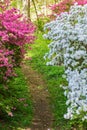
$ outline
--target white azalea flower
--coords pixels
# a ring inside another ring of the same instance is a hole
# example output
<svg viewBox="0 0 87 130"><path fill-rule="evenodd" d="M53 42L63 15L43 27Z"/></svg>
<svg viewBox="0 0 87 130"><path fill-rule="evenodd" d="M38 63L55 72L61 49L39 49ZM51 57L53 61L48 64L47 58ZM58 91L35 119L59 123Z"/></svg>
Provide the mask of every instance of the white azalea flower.
<svg viewBox="0 0 87 130"><path fill-rule="evenodd" d="M64 94L67 98L66 105L68 106L67 111L67 112L64 116L64 118L69 119L73 119L74 117L74 115L78 117L82 112L83 110L83 114L81 116L82 120L87 120L87 4L82 6L80 5L75 4L75 5L71 7L69 13L66 12L57 17L56 20L53 21L45 25L45 29L49 29L49 30L48 34L45 34L44 37L52 40L52 41L49 45L50 50L46 56L47 57L51 60L46 64L48 65L57 65L62 62L64 64L65 68L66 80L68 81L68 85L67 87L63 87L65 92L64 93Z"/></svg>

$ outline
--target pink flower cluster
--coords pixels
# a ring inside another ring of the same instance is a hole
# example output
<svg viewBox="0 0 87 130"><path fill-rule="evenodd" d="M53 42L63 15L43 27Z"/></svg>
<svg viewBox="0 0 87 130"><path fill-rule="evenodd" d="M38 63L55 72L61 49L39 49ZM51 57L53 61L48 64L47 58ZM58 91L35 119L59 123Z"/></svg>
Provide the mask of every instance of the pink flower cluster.
<svg viewBox="0 0 87 130"><path fill-rule="evenodd" d="M34 36L32 35L34 32L35 28L33 24L31 22L24 19L22 19L22 16L19 11L13 8L13 9L5 11L5 12L0 14L0 19L1 23L0 21L2 27L4 28L2 32L2 29L0 32L0 36L2 36L3 40L8 42L9 40L10 44L14 44L19 46L23 46L25 43L29 43L33 41L34 40Z"/></svg>
<svg viewBox="0 0 87 130"><path fill-rule="evenodd" d="M52 9L53 13L60 14L62 12L69 11L70 6L73 5L74 1L73 3L73 0L63 0L63 1L57 4L55 4L51 6L51 11Z"/></svg>
<svg viewBox="0 0 87 130"><path fill-rule="evenodd" d="M87 0L76 0L74 1L78 3L78 5L82 5L87 4Z"/></svg>
<svg viewBox="0 0 87 130"><path fill-rule="evenodd" d="M31 21L24 19L18 10L13 8L14 9L6 10L2 11L0 14L0 82L4 82L8 80L10 77L15 76L14 69L14 67L18 66L18 64L19 66L22 58L23 58L24 52L24 45L28 43L32 43L33 42L35 38L34 35L35 27L32 23Z"/></svg>
<svg viewBox="0 0 87 130"><path fill-rule="evenodd" d="M10 77L14 75L13 68L14 63L13 65L14 61L12 58L13 52L14 51L11 51L0 46L0 76L1 74L0 78L1 82L4 81L6 81L8 77ZM11 64L11 62L12 62L12 63Z"/></svg>
<svg viewBox="0 0 87 130"><path fill-rule="evenodd" d="M50 8L51 9L53 14L54 14L54 13L58 15L62 13L63 12L68 12L70 8L70 6L71 6L75 3L79 3L77 4L82 5L87 4L87 0L64 0L62 1L57 4L51 5Z"/></svg>

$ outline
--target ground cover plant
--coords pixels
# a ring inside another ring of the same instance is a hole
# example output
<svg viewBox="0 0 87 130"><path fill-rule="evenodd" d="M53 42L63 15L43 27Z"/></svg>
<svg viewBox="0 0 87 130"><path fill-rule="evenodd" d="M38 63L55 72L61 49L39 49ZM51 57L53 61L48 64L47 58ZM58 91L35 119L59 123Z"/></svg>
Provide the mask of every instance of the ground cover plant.
<svg viewBox="0 0 87 130"><path fill-rule="evenodd" d="M24 128L29 127L30 123L31 125L32 115L33 117L32 108L32 104L30 95L29 88L27 85L26 79L25 78L20 68L19 68L15 70L17 71L16 72L18 76L19 77L16 77L10 81L7 85L7 86L2 85L4 84L0 84L0 130L16 130ZM8 116L7 114L8 112Z"/></svg>
<svg viewBox="0 0 87 130"><path fill-rule="evenodd" d="M64 118L72 120L73 122L77 120L77 124L82 125L83 125L83 126L79 126L79 129L84 127L84 122L87 122L87 40L86 42L87 36L86 26L87 8L87 4L83 4L77 3L71 7L68 13L66 12L62 13L53 21L45 25L45 28L49 30L48 34L44 35L44 37L52 40L52 41L49 45L50 50L48 54L46 54L46 57L52 61L50 61L46 64L49 65L58 65L62 63L64 63L65 69L66 79L68 82L68 86L64 87L65 93L64 93L67 98L67 100L66 105L68 106L67 111L67 112L64 116Z"/></svg>

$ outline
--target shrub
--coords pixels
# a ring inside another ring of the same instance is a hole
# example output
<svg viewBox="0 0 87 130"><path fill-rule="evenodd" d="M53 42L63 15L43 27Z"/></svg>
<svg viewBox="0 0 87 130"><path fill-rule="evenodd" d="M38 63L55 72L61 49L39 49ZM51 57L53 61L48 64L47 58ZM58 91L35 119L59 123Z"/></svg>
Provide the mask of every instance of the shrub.
<svg viewBox="0 0 87 130"><path fill-rule="evenodd" d="M72 120L80 120L81 122L87 120L87 4L82 6L83 5L79 5L75 4L74 6L71 6L70 10L67 14L67 12L62 13L53 21L45 25L45 29L47 29L49 30L48 34L45 34L44 37L50 39L52 39L52 41L49 45L50 51L45 55L45 59L47 56L50 61L46 64L49 65L58 65L61 63L63 63L65 67L66 80L68 81L68 86L64 87L63 87L65 91L64 94L67 98L66 106L67 105L68 105L67 112L64 116L64 118Z"/></svg>
<svg viewBox="0 0 87 130"><path fill-rule="evenodd" d="M55 4L51 6L50 7L53 12L53 14L56 13L56 14L60 14L62 12L69 11L71 4L72 6L74 2L72 1L74 0L64 0L62 1L57 4Z"/></svg>
<svg viewBox="0 0 87 130"><path fill-rule="evenodd" d="M83 5L87 3L87 0L64 0L56 4L51 5L50 8L52 11L52 16L50 17L59 15L63 12L67 12L71 9L69 8L76 3L80 4L78 5Z"/></svg>
<svg viewBox="0 0 87 130"><path fill-rule="evenodd" d="M1 73L0 78L0 82L6 81L9 77L11 77L15 75L14 72L14 67L20 66L20 63L24 55L24 45L28 43L32 43L35 37L34 36L35 27L32 23L32 22L24 18L23 17L17 9L12 8L12 9L7 10L3 10L0 14L0 71Z"/></svg>

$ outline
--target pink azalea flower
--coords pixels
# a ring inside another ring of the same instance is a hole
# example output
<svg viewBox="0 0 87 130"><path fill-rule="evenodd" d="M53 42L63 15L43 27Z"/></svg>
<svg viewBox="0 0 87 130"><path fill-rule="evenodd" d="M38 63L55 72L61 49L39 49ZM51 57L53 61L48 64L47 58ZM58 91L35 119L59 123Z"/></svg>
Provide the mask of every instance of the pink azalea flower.
<svg viewBox="0 0 87 130"><path fill-rule="evenodd" d="M13 117L13 113L11 112L9 112L8 115L12 117Z"/></svg>

